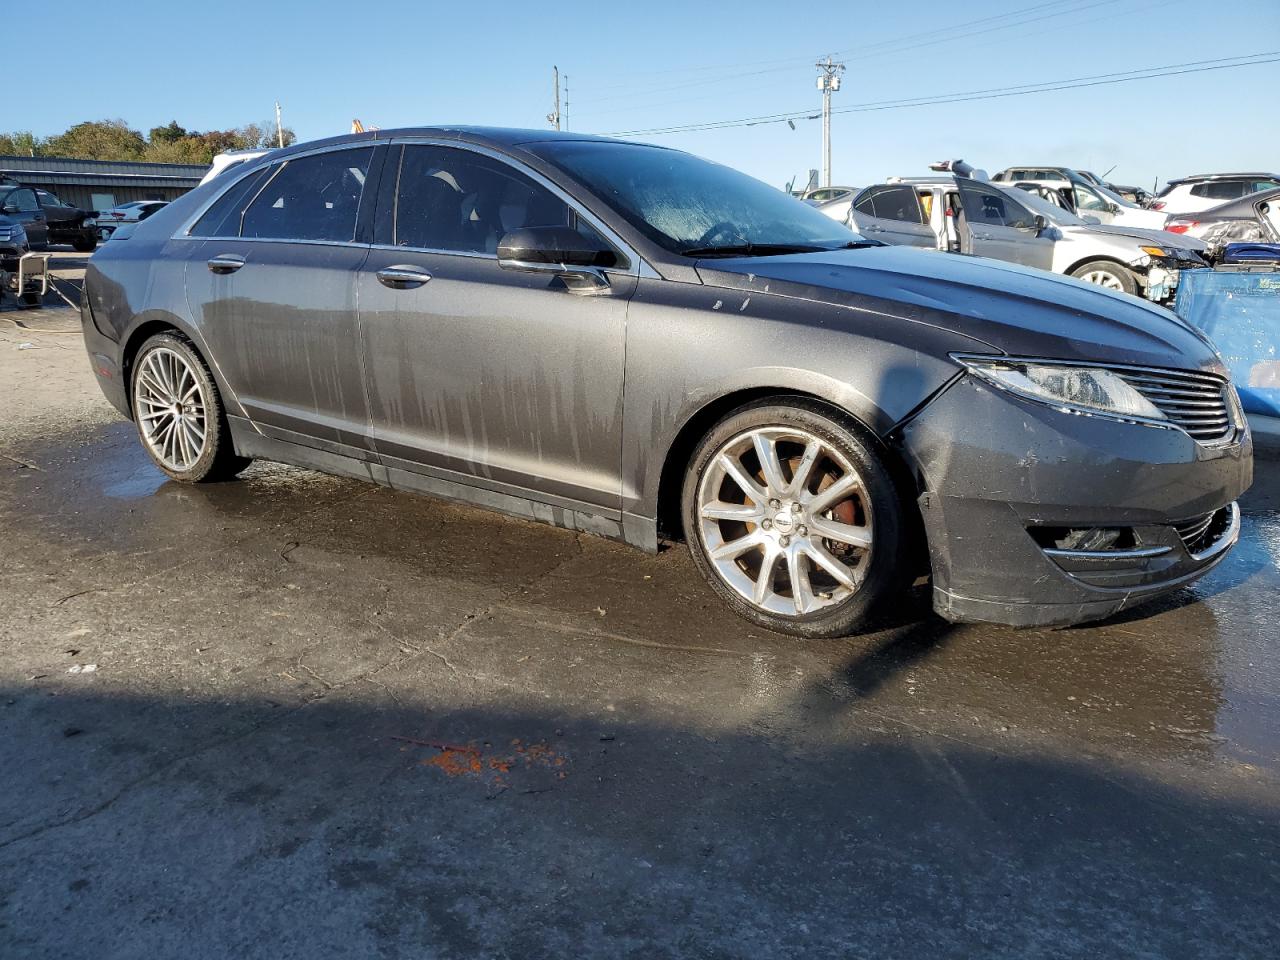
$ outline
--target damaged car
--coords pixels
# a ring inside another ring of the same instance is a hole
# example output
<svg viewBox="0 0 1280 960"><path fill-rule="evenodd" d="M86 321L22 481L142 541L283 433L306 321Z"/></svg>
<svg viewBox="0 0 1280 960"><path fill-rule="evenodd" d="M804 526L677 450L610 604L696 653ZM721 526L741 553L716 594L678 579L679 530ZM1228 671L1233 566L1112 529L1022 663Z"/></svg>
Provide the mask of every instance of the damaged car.
<svg viewBox="0 0 1280 960"><path fill-rule="evenodd" d="M1201 241L1158 231L1091 223L1069 211L1057 189L1026 184L1016 188L961 176L898 179L867 188L854 199L848 221L851 228L865 236L892 243L1004 260L1071 276L1117 291L1159 302L1171 301L1183 270L1205 268L1208 264L1199 254L1207 248Z"/></svg>
<svg viewBox="0 0 1280 960"><path fill-rule="evenodd" d="M1164 227L1169 232L1197 239L1207 244L1207 257L1215 262L1221 260L1227 244L1241 242L1266 243L1280 243L1280 188L1252 194L1197 213L1171 216Z"/></svg>
<svg viewBox="0 0 1280 960"><path fill-rule="evenodd" d="M89 260L81 311L90 366L107 398L135 423L141 446L162 473L183 484L233 478L257 458L303 465L617 539L654 553L664 538L683 538L711 589L751 623L798 637L846 636L925 573L942 617L1026 625L1071 623L1105 616L1193 581L1221 562L1240 534L1236 501L1252 480L1252 440L1222 359L1203 336L1166 310L1100 287L1006 263L891 246L856 235L807 204L735 170L671 149L559 131L436 127L378 131L293 146L241 166L181 197Z"/></svg>

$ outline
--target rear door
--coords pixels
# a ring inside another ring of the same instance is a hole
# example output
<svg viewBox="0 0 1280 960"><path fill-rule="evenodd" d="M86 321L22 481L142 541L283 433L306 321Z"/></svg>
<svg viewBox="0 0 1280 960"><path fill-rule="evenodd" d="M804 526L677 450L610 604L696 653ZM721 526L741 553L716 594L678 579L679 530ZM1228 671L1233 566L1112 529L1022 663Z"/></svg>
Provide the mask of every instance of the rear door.
<svg viewBox="0 0 1280 960"><path fill-rule="evenodd" d="M973 254L1044 269L1051 269L1054 239L1040 234L1035 225L1035 214L1000 189L974 181L960 180L958 184L964 215L960 229L968 232L967 240L962 238L962 248Z"/></svg>
<svg viewBox="0 0 1280 960"><path fill-rule="evenodd" d="M915 188L907 184L888 184L869 188L861 193L853 205L854 219L857 231L870 238L897 245L906 245L933 249L937 247L937 235L927 220Z"/></svg>
<svg viewBox="0 0 1280 960"><path fill-rule="evenodd" d="M369 253L369 243L356 240L357 221L375 150L371 145L324 150L292 158L237 180L192 228L192 235L207 237L187 264L187 293L190 306L225 379L250 417L267 436L372 459L368 407L362 379L355 296L356 275Z"/></svg>

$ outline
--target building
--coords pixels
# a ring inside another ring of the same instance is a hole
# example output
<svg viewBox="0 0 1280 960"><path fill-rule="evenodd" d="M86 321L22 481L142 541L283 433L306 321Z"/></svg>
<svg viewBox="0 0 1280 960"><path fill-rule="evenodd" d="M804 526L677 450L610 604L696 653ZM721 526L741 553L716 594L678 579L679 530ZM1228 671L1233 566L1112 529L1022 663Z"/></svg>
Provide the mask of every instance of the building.
<svg viewBox="0 0 1280 960"><path fill-rule="evenodd" d="M200 165L88 160L38 156L30 157L0 155L0 174L27 185L50 191L65 202L85 209L104 210L121 203L137 200L173 200L197 186L209 167Z"/></svg>

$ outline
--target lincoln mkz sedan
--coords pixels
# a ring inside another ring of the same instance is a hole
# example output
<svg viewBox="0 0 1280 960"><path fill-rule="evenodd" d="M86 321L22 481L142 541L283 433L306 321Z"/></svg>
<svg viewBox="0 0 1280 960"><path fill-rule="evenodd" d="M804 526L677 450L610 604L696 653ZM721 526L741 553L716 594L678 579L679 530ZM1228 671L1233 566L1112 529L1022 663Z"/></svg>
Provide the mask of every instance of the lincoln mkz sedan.
<svg viewBox="0 0 1280 960"><path fill-rule="evenodd" d="M565 133L457 127L380 131L277 150L188 193L91 258L81 309L92 367L108 399L135 422L147 454L175 481L228 479L262 457L500 510L656 550L664 538L684 538L701 573L729 606L756 624L801 637L844 636L922 575L931 577L934 608L946 618L1045 626L1098 618L1192 581L1217 564L1240 535L1236 501L1252 480L1252 442L1234 389L1212 344L1170 312L1129 296L1032 269L869 242L801 201L731 169L670 149Z"/></svg>

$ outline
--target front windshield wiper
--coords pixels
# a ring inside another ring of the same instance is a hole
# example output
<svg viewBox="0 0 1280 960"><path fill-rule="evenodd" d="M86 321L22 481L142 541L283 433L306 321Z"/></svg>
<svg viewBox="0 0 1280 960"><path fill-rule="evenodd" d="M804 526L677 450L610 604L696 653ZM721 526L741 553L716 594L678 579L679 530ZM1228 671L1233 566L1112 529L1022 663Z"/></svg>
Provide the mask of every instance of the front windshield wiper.
<svg viewBox="0 0 1280 960"><path fill-rule="evenodd" d="M682 255L695 258L747 256L771 256L798 253L819 252L830 248L808 244L774 244L745 242L741 244L688 248L681 251Z"/></svg>

